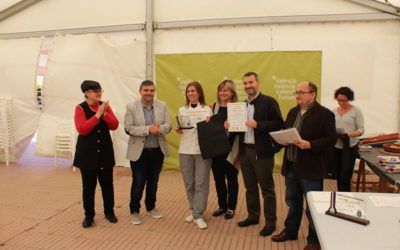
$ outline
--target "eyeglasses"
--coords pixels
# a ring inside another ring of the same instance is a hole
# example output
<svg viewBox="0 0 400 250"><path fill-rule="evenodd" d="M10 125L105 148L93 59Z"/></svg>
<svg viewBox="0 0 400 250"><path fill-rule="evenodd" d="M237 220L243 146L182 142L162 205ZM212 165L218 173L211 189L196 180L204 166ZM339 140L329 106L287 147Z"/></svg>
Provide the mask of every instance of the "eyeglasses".
<svg viewBox="0 0 400 250"><path fill-rule="evenodd" d="M346 102L346 103L350 100L346 99L335 99L339 102Z"/></svg>
<svg viewBox="0 0 400 250"><path fill-rule="evenodd" d="M88 90L88 92L99 93L101 93L105 91L102 89L98 89L96 90Z"/></svg>
<svg viewBox="0 0 400 250"><path fill-rule="evenodd" d="M293 95L296 95L301 96L307 93L313 93L313 91L297 91L293 92Z"/></svg>

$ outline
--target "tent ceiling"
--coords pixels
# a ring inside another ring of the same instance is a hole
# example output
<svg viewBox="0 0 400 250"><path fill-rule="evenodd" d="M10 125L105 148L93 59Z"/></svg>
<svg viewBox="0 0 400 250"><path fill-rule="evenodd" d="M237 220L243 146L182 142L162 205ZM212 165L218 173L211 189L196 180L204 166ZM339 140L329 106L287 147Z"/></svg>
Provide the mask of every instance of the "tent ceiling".
<svg viewBox="0 0 400 250"><path fill-rule="evenodd" d="M42 0L24 0L20 1L14 0L3 0L0 4L0 22L5 19L23 10L40 1Z"/></svg>

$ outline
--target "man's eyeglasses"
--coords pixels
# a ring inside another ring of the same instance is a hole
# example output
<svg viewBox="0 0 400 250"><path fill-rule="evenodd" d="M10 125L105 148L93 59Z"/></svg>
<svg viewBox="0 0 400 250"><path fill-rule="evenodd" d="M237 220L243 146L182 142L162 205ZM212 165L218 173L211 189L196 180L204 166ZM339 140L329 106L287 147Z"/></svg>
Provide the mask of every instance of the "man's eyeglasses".
<svg viewBox="0 0 400 250"><path fill-rule="evenodd" d="M307 93L313 93L313 91L296 91L292 93L294 94L293 95L301 96Z"/></svg>

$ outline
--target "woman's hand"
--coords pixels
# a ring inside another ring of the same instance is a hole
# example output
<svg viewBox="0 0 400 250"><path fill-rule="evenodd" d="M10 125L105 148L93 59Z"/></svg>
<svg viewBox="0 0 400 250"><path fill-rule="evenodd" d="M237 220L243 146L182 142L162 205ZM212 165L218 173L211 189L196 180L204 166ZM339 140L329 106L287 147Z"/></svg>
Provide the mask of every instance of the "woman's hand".
<svg viewBox="0 0 400 250"><path fill-rule="evenodd" d="M210 117L206 117L205 122L206 120L206 124L207 123L211 121L211 118Z"/></svg>
<svg viewBox="0 0 400 250"><path fill-rule="evenodd" d="M179 126L178 128L175 128L175 130L178 134L182 134L183 132L183 128L182 130Z"/></svg>
<svg viewBox="0 0 400 250"><path fill-rule="evenodd" d="M108 106L108 101L106 102L104 102L100 105L95 115L99 120L102 115L103 117L103 115L105 111L106 103L107 103Z"/></svg>

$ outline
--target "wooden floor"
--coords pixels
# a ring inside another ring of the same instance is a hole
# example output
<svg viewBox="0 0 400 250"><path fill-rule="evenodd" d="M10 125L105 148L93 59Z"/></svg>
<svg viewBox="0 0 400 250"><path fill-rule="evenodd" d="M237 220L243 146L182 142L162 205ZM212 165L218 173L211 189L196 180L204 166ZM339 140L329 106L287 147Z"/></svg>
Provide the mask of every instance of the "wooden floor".
<svg viewBox="0 0 400 250"><path fill-rule="evenodd" d="M0 163L0 248L9 249L302 249L306 245L307 227L307 222L304 215L299 236L299 240L282 243L271 242L271 237L260 237L259 232L264 224L239 229L237 222L245 218L247 214L245 205L244 188L241 175L239 176L240 184L238 207L234 219L226 221L222 218L215 218L210 215L217 207L214 181L210 180L210 192L208 206L205 216L209 228L205 230L200 230L192 223L185 223L184 219L189 213L182 178L179 172L163 172L160 177L157 206L165 217L158 220L152 218L143 211L141 215L143 220L141 225L132 225L129 220L129 195L131 182L130 169L121 167L115 168L114 175L115 197L115 212L120 221L116 224L110 224L103 215L101 194L98 187L96 195L96 208L95 227L87 229L82 229L83 210L81 200L81 182L79 170L73 172L68 161L61 162L62 167L54 168L52 159L42 160L34 162L22 162L6 167ZM277 199L277 232L282 231L284 219L287 213L287 208L284 201L284 180L280 175L276 175L275 179ZM332 181L325 181L325 190L332 190L335 186Z"/></svg>

